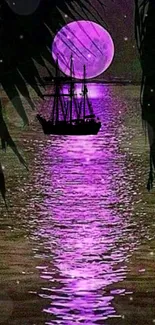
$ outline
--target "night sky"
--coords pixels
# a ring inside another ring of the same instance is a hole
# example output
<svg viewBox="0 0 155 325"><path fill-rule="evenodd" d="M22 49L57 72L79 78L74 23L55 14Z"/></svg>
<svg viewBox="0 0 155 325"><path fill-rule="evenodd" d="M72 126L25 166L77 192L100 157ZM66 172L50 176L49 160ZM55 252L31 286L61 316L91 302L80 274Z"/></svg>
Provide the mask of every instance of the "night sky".
<svg viewBox="0 0 155 325"><path fill-rule="evenodd" d="M101 1L105 4L105 10L102 9L97 0L90 1L92 4L92 11L94 12L93 6L98 9L99 15L94 14L103 26L108 30L112 37L115 45L115 57L113 62L110 68L102 75L98 77L100 79L102 76L106 79L122 78L123 79L139 82L141 77L141 72L135 40L134 33L134 0L105 0ZM72 21L68 16L66 19L66 23ZM101 21L101 16L103 17L103 21Z"/></svg>
<svg viewBox="0 0 155 325"><path fill-rule="evenodd" d="M116 77L120 77L134 81L140 81L141 72L135 40L134 33L134 0L115 0L113 1L105 0L106 6L106 17L105 19L108 25L108 29L112 36L115 44L115 58L111 67L104 76Z"/></svg>
<svg viewBox="0 0 155 325"><path fill-rule="evenodd" d="M0 74L16 68L17 69L20 62L22 62L22 68L20 64L20 69L24 68L23 61L26 65L32 52L32 58L37 57L37 51L39 53L44 52L44 42L45 38L49 47L52 42L52 39L58 30L67 23L77 19L89 19L99 23L108 30L113 39L115 47L115 56L111 67L105 72L98 79L104 78L114 80L117 78L134 81L140 81L141 72L134 36L134 4L133 0L103 0L102 2L105 6L104 10L97 0L89 1L81 0L84 6L83 8L79 6L80 2L73 1L71 6L71 0L64 1L62 0L42 0L38 10L33 14L29 16L21 16L17 15L11 10L7 4L4 5L4 9L1 9L2 23L0 38L0 57ZM50 22L50 26L52 29L52 33L46 34L44 26L44 17L46 16L46 22ZM53 63L52 58L48 57L48 66L50 67L49 62ZM44 71L38 64L40 71ZM30 71L28 67L26 71Z"/></svg>

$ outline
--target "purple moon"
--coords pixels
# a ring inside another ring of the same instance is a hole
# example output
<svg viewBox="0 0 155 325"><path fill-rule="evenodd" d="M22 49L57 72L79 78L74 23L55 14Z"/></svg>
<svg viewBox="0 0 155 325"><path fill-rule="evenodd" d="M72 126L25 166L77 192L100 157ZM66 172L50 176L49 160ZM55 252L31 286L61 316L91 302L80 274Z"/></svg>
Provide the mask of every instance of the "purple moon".
<svg viewBox="0 0 155 325"><path fill-rule="evenodd" d="M6 1L12 10L14 12L19 15L29 15L33 14L38 7L40 3L40 0L6 0Z"/></svg>
<svg viewBox="0 0 155 325"><path fill-rule="evenodd" d="M101 74L108 69L112 62L114 55L114 44L112 39L109 33L100 25L96 23L91 21L80 20L69 23L59 30L54 39L52 45L52 55L55 61L58 58L59 67L62 72L68 76L70 75L70 71L69 67L71 54L73 55L74 65L74 77L79 79L83 79L83 69L84 63L86 66L86 78L89 79L97 76Z"/></svg>

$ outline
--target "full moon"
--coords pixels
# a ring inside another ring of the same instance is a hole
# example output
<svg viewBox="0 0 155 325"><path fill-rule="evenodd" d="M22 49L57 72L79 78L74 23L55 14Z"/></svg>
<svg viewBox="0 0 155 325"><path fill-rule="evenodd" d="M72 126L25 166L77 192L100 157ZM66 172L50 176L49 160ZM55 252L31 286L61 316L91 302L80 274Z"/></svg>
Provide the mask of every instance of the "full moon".
<svg viewBox="0 0 155 325"><path fill-rule="evenodd" d="M101 74L108 69L112 62L114 55L114 44L112 39L109 33L100 25L96 23L91 21L80 20L69 23L59 30L54 39L52 45L52 54L54 61L58 60L59 67L62 72L68 76L70 75L70 61L71 55L73 56L74 72L74 77L79 79L83 79L83 70L84 64L86 67L86 78L88 79L93 78Z"/></svg>

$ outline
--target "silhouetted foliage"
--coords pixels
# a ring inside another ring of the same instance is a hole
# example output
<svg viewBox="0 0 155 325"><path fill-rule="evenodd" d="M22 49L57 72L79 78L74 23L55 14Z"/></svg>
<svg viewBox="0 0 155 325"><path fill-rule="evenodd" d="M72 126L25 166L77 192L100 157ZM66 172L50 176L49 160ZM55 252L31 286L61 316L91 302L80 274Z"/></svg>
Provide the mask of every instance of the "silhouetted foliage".
<svg viewBox="0 0 155 325"><path fill-rule="evenodd" d="M66 24L65 13L69 16L70 20L81 19L86 19L93 20L99 23L103 20L103 18L92 3L92 1L81 0L76 2L71 0L41 0L37 9L33 14L25 16L14 13L7 3L7 0L0 0L0 83L6 95L9 99L23 121L25 125L29 124L28 117L19 95L26 97L32 109L34 109L34 104L29 91L28 86L32 87L36 94L40 99L44 99L40 86L44 87L44 83L41 74L37 67L37 63L44 68L49 76L52 77L54 64L51 53L51 49L52 39L56 33L62 26ZM26 165L26 163L19 153L17 148L7 128L7 126L4 120L1 105L0 106L0 136L2 147L5 151L8 145L9 145L15 153L22 164ZM3 198L5 198L5 182L2 169L1 168L0 188ZM97 0L100 7L104 8L104 5L101 0ZM18 98L15 102L14 98Z"/></svg>
<svg viewBox="0 0 155 325"><path fill-rule="evenodd" d="M154 174L155 162L155 36L155 1L151 0L135 0L135 33L139 52L141 65L142 69L141 97L142 118L145 122L145 126L148 130L150 146L150 169L148 182L147 187L148 190L152 189L153 185Z"/></svg>

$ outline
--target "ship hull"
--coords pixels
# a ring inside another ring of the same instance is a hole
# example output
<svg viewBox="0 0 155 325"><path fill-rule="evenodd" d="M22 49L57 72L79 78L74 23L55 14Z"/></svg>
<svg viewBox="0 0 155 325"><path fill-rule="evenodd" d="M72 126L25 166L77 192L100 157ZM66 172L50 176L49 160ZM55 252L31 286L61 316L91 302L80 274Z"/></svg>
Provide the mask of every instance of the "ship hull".
<svg viewBox="0 0 155 325"><path fill-rule="evenodd" d="M54 125L51 121L47 121L38 114L37 116L36 116L40 123L42 127L44 134L50 135L48 134L63 135L96 135L99 131L101 127L101 122L85 123L72 124L66 123L62 123Z"/></svg>

